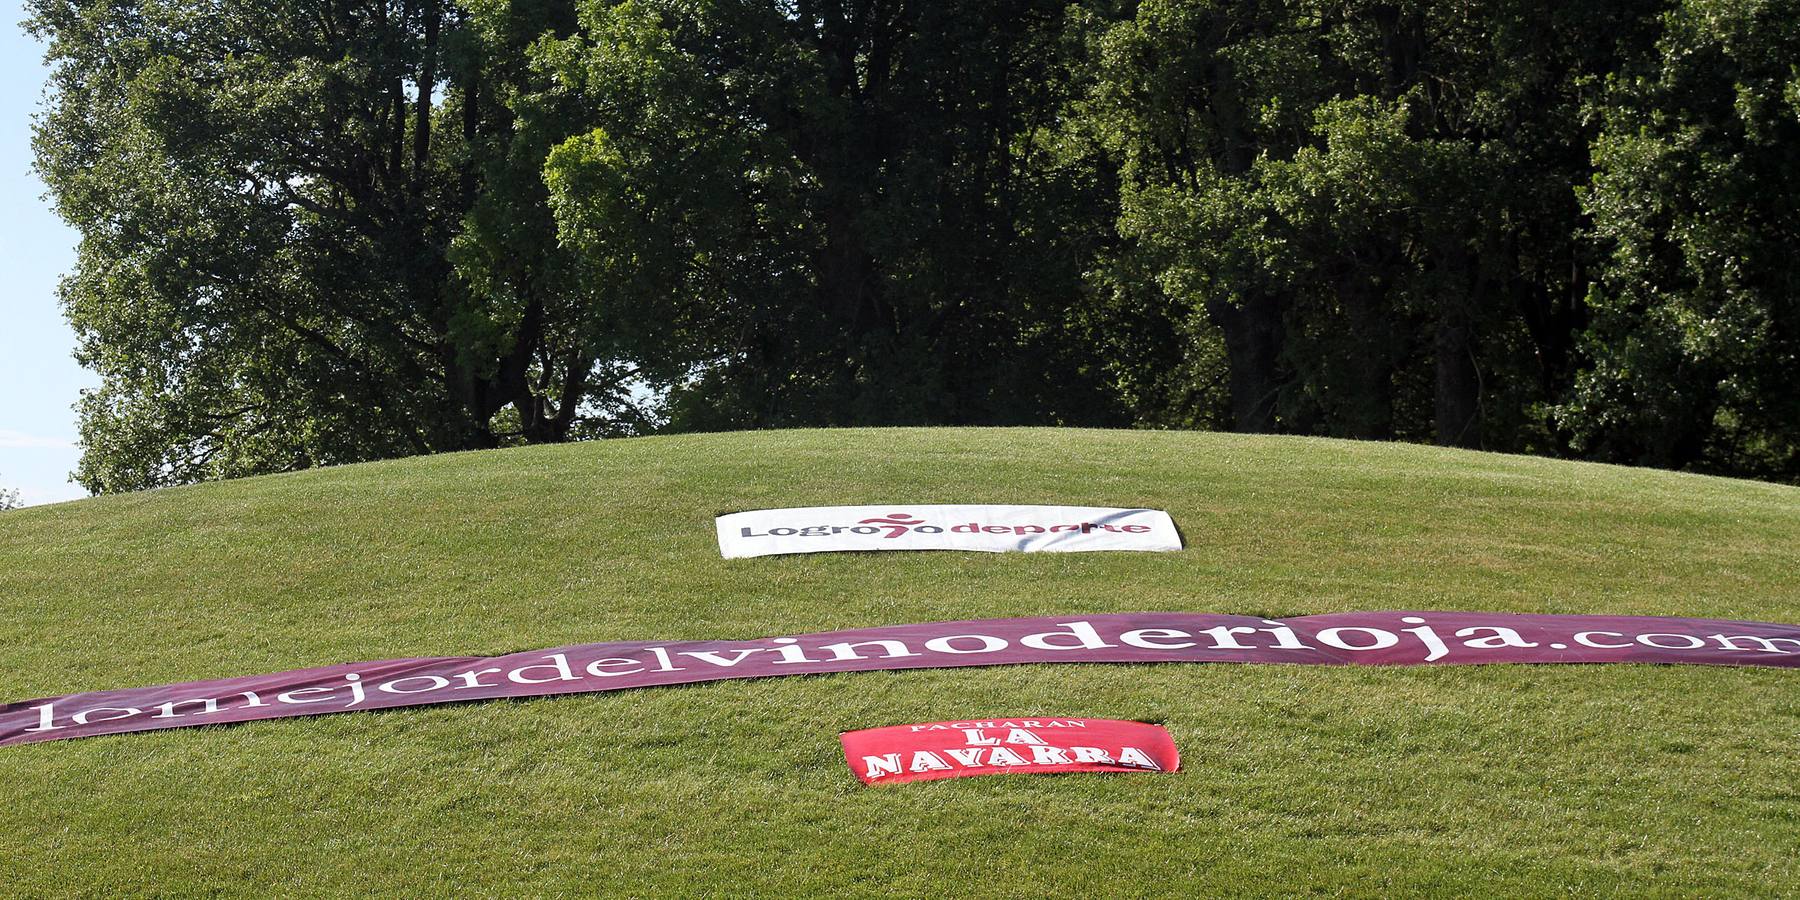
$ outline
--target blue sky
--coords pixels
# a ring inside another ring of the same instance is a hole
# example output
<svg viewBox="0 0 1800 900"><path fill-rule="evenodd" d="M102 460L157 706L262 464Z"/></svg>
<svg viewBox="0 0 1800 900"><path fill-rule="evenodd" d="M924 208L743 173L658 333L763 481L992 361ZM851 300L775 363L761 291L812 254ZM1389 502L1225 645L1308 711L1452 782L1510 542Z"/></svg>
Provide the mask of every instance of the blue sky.
<svg viewBox="0 0 1800 900"><path fill-rule="evenodd" d="M17 488L24 504L32 505L84 497L87 492L67 480L80 452L74 445L76 416L72 408L82 388L95 386L98 380L71 358L75 337L63 319L54 293L59 277L72 267L76 236L54 213L42 197L45 189L32 170L31 117L38 107L47 71L42 65L43 47L16 25L26 16L20 6L9 3L10 16L0 34L0 158L0 265L4 271L4 288L0 290L0 488Z"/></svg>

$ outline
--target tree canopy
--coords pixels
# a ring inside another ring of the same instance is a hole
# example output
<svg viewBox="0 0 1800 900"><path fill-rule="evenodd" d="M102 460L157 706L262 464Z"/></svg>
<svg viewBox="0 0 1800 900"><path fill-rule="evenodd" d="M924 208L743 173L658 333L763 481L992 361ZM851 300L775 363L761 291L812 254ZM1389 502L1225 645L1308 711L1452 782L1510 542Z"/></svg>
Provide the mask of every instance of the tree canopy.
<svg viewBox="0 0 1800 900"><path fill-rule="evenodd" d="M963 6L902 0L270 0L30 0L30 29L49 39L54 76L37 130L38 167L82 243L61 297L102 386L81 399L82 484L100 492L416 453L671 430L874 424L1053 424L1213 428L1410 440L1800 480L1800 393L1787 382L1800 354L1796 274L1781 252L1800 229L1800 8L1794 0L1619 0L1559 5L1425 0L1007 0Z"/></svg>

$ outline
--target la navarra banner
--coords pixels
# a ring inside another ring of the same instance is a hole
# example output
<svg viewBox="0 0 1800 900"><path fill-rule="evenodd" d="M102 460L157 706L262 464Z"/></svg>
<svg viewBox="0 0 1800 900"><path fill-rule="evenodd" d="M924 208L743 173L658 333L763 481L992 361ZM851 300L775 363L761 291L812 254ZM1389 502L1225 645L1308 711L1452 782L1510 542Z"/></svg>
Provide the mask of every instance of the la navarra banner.
<svg viewBox="0 0 1800 900"><path fill-rule="evenodd" d="M1133 721L1039 716L1035 717L974 719L892 726L841 733L840 738L850 768L864 784L881 784L1012 773L1132 772L1145 773L1175 772L1179 766L1179 754L1170 734L1161 726Z"/></svg>
<svg viewBox="0 0 1800 900"><path fill-rule="evenodd" d="M1181 537L1169 515L1161 510L1033 505L890 505L814 507L747 511L722 515L715 519L721 555L726 558L824 552L903 550L962 550L988 552L1173 551L1182 549Z"/></svg>
<svg viewBox="0 0 1800 900"><path fill-rule="evenodd" d="M1281 619L1172 612L934 622L736 641L630 642L583 644L490 657L416 658L342 664L272 674L45 697L0 705L0 745L150 730L485 699L544 696L785 675L1047 663L1253 663L1393 665L1515 663L1658 663L1800 667L1800 626L1708 619L1447 612L1350 612Z"/></svg>

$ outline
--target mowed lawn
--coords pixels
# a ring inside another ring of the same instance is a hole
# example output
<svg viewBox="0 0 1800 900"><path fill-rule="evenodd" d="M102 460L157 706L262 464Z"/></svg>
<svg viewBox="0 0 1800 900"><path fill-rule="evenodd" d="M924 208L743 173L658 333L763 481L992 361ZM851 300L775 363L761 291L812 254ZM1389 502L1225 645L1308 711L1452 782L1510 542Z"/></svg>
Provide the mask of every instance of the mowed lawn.
<svg viewBox="0 0 1800 900"><path fill-rule="evenodd" d="M1800 895L1800 670L1628 665L1378 668L1168 664L1017 667L813 676L305 718L0 748L0 895L987 895ZM946 619L1160 610L1289 615L1351 610L1424 609L1675 615L1800 623L1800 488L1393 444L1207 434L1030 429L909 429L775 432L651 438L414 459L98 499L0 514L0 701L414 655L477 655L606 640L739 638ZM716 513L774 506L959 502L1151 506L1171 512L1190 546L1177 554L839 554L720 560L710 522ZM839 730L930 720L1030 715L1140 719L1166 723L1184 755L1178 775L1006 776L865 789L849 774L836 741Z"/></svg>

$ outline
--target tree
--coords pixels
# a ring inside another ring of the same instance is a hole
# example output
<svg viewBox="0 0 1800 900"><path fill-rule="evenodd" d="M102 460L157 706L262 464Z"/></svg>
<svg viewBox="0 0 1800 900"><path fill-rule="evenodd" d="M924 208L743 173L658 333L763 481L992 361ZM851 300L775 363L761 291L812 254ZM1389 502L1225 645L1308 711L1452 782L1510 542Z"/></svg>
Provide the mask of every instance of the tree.
<svg viewBox="0 0 1800 900"><path fill-rule="evenodd" d="M0 512L12 510L20 507L21 503L19 492L15 489L0 488Z"/></svg>
<svg viewBox="0 0 1800 900"><path fill-rule="evenodd" d="M1800 6L1790 1L1685 0L1670 12L1655 50L1610 77L1590 112L1605 125L1593 147L1595 169L1583 199L1606 255L1588 297L1594 320L1583 336L1583 349L1593 361L1557 414L1584 455L1622 462L1800 480L1800 394L1792 383L1800 364L1800 274L1791 257L1800 229L1800 90Z"/></svg>
<svg viewBox="0 0 1800 900"><path fill-rule="evenodd" d="M1578 240L1584 223L1570 186L1585 177L1590 134L1581 102L1585 80L1614 67L1640 44L1655 11L1646 4L1589 4L1549 10L1500 2L1451 6L1425 2L1322 4L1301 0L1148 0L1106 31L1094 56L1099 71L1086 121L1121 159L1123 233L1133 272L1147 272L1176 304L1190 309L1189 328L1218 334L1229 369L1229 427L1551 451L1560 449L1541 412L1572 381L1588 251Z"/></svg>
<svg viewBox="0 0 1800 900"><path fill-rule="evenodd" d="M104 378L80 403L84 454L76 479L97 492L438 450L494 446L506 440L550 441L631 424L624 367L587 293L559 255L530 136L520 135L504 101L524 50L515 44L560 24L557 4L516 4L509 12L529 37L475 26L470 12L445 0L357 0L325 4L302 2L140 3L34 0L29 28L48 38L54 72L47 109L37 128L38 164L63 214L82 234L77 266L61 287L63 302L80 338L79 358Z"/></svg>
<svg viewBox="0 0 1800 900"><path fill-rule="evenodd" d="M743 427L808 424L1122 422L1099 365L1071 323L1086 304L1083 264L1109 235L1110 199L1097 172L1056 153L1054 121L1069 97L1062 1L1032 0L966 5L857 0L776 4L748 0L608 2L589 0L576 33L533 50L554 88L525 102L581 111L585 131L552 150L546 169L561 234L621 311L614 319L658 325L664 333L654 352L685 356L691 375L672 390L676 427Z"/></svg>

